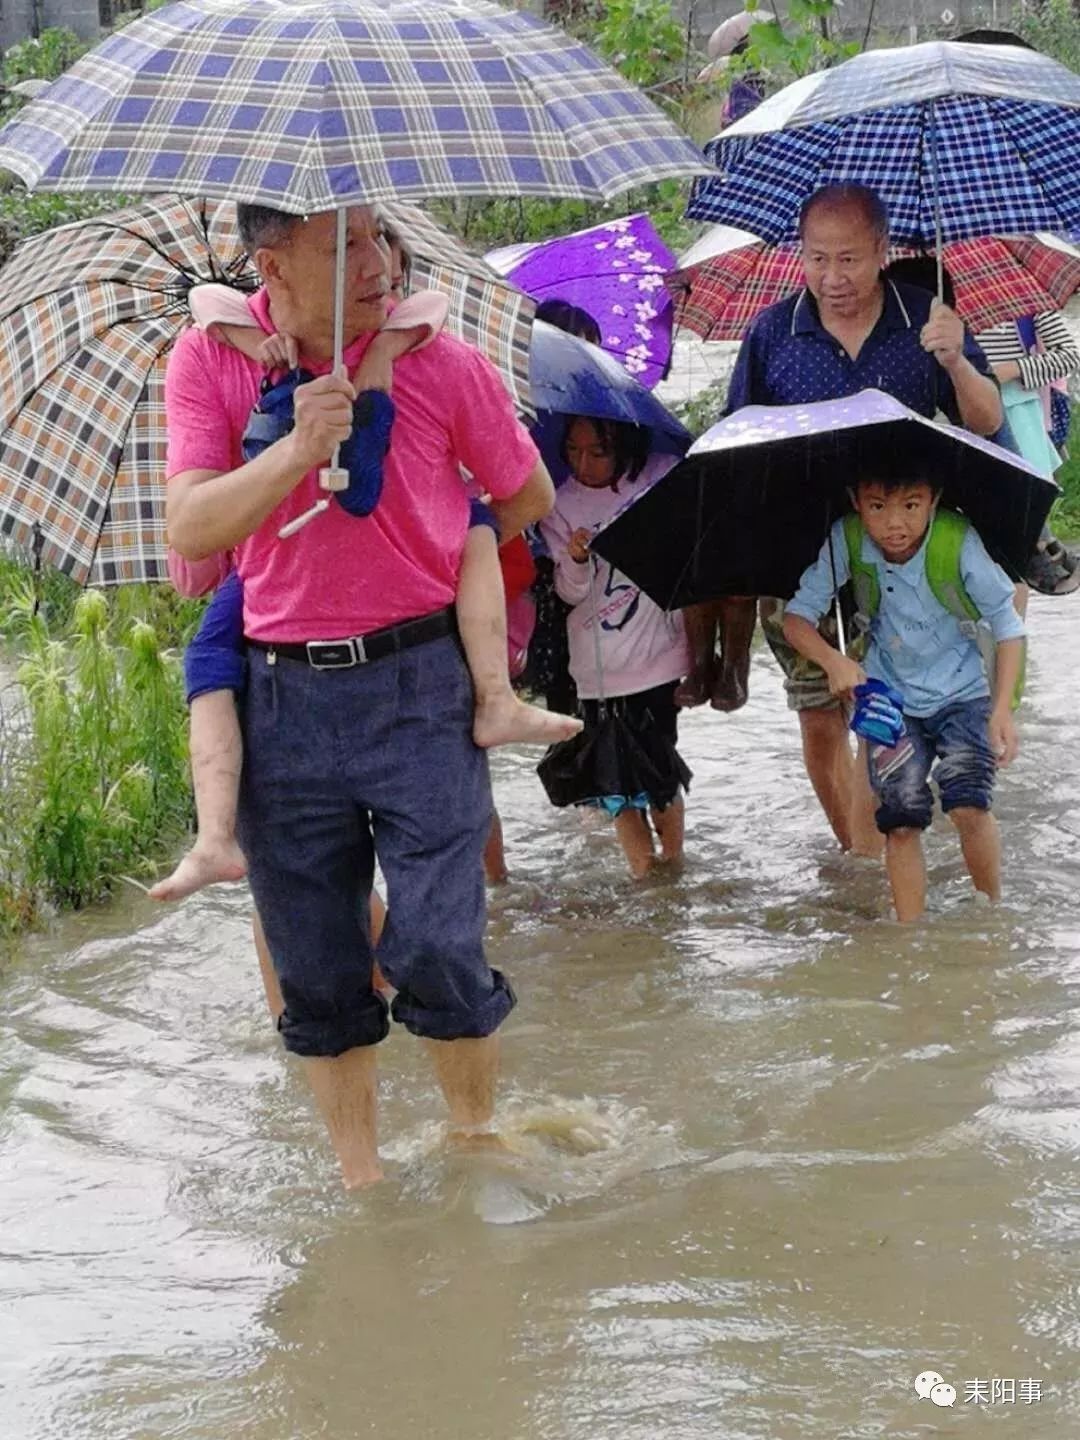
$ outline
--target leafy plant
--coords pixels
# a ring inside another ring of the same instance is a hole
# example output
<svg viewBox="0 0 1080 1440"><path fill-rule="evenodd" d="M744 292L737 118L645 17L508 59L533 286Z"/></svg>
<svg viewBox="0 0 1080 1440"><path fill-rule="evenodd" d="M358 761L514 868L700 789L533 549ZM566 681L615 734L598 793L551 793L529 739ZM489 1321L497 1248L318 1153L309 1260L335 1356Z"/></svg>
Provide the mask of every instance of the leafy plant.
<svg viewBox="0 0 1080 1440"><path fill-rule="evenodd" d="M672 407L689 431L696 436L701 435L722 417L726 402L728 378L714 381L689 399L678 403Z"/></svg>
<svg viewBox="0 0 1080 1440"><path fill-rule="evenodd" d="M187 774L186 711L177 654L144 618L131 618L135 602L118 598L127 592L78 591L62 625L52 629L40 576L8 559L3 570L3 617L20 655L21 704L8 692L0 709L0 760L5 780L5 805L0 808L0 934L32 923L44 907L75 908L106 896L119 875L149 871L190 820L191 804ZM186 611L163 610L166 615L183 613L185 630L196 613L188 601ZM133 587L134 596L149 597L150 587Z"/></svg>
<svg viewBox="0 0 1080 1440"><path fill-rule="evenodd" d="M686 50L686 33L667 0L609 0L602 8L591 42L598 52L610 60L631 82L645 89L667 82L680 73Z"/></svg>
<svg viewBox="0 0 1080 1440"><path fill-rule="evenodd" d="M1064 63L1074 70L1080 70L1080 18L1071 0L1041 0L1035 4L1022 6L1017 28L1020 35L1038 50Z"/></svg>
<svg viewBox="0 0 1080 1440"><path fill-rule="evenodd" d="M1054 477L1064 492L1051 517L1051 527L1060 538L1071 541L1080 540L1080 408L1074 400L1073 413L1068 444L1069 455Z"/></svg>
<svg viewBox="0 0 1080 1440"><path fill-rule="evenodd" d="M43 30L39 36L21 41L7 48L0 63L0 78L7 86L29 78L56 79L90 47L71 30L60 27L51 27Z"/></svg>
<svg viewBox="0 0 1080 1440"><path fill-rule="evenodd" d="M837 0L789 0L786 25L768 12L762 12L762 20L751 27L746 51L732 57L713 83L724 93L741 76L751 74L763 77L765 93L772 93L797 78L831 66L858 53L861 47L858 42L841 42L833 39L830 23L837 15ZM745 9L751 13L759 12L759 0L746 0Z"/></svg>

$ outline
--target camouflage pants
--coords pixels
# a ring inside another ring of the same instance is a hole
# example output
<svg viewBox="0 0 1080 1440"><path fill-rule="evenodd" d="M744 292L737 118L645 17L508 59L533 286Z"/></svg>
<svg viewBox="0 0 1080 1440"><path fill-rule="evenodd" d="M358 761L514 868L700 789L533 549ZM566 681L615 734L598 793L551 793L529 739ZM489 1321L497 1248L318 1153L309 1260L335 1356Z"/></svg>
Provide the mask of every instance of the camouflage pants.
<svg viewBox="0 0 1080 1440"><path fill-rule="evenodd" d="M762 598L759 602L759 615L766 640L785 676L784 685L789 709L796 711L836 708L840 702L830 694L828 680L820 666L799 654L783 636L784 602L778 599ZM835 613L831 610L821 621L818 628L823 637L833 646L838 646L838 631Z"/></svg>

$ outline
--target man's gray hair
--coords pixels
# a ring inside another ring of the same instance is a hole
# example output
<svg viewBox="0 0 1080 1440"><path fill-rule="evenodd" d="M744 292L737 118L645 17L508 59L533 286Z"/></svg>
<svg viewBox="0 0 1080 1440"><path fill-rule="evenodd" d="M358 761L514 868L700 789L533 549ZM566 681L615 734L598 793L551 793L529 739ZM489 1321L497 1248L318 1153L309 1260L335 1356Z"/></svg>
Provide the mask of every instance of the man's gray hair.
<svg viewBox="0 0 1080 1440"><path fill-rule="evenodd" d="M293 228L304 221L306 217L251 203L237 203L237 222L240 235L249 254L253 256L260 247L274 248L286 244Z"/></svg>
<svg viewBox="0 0 1080 1440"><path fill-rule="evenodd" d="M822 187L809 196L801 207L798 226L800 238L804 234L806 223L815 209L856 209L863 217L872 230L882 239L888 239L889 225L887 208L878 194L871 188L855 182L841 182Z"/></svg>

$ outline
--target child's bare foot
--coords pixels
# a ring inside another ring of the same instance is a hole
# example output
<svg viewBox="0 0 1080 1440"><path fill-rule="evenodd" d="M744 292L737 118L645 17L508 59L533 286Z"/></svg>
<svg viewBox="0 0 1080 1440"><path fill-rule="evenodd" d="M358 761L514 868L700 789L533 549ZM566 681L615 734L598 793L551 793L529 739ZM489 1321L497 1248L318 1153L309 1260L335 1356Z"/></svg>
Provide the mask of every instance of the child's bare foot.
<svg viewBox="0 0 1080 1440"><path fill-rule="evenodd" d="M662 849L660 854L655 858L654 865L658 867L663 867L668 874L680 872L683 867L685 860L685 853L681 848L670 853L666 852Z"/></svg>
<svg viewBox="0 0 1080 1440"><path fill-rule="evenodd" d="M241 880L247 875L246 861L235 839L212 845L199 841L181 860L171 875L154 885L148 892L152 898L161 901L179 900L210 884Z"/></svg>
<svg viewBox="0 0 1080 1440"><path fill-rule="evenodd" d="M572 737L582 730L583 722L579 719L523 702L511 692L478 701L473 723L473 738L476 745L484 749L510 743L532 743L546 746Z"/></svg>
<svg viewBox="0 0 1080 1440"><path fill-rule="evenodd" d="M674 693L674 700L676 705L681 708L692 708L702 705L709 697L709 688L706 681L698 675L690 675L679 683Z"/></svg>
<svg viewBox="0 0 1080 1440"><path fill-rule="evenodd" d="M724 663L712 687L710 702L713 709L726 713L732 712L741 708L747 703L748 693L748 670L746 666L730 666Z"/></svg>

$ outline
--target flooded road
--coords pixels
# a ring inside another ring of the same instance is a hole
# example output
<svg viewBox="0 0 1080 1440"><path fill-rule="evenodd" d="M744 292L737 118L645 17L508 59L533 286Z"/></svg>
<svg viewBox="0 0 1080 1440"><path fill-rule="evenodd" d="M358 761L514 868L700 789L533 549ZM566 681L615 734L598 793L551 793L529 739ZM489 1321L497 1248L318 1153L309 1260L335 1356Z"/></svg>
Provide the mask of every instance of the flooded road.
<svg viewBox="0 0 1080 1440"><path fill-rule="evenodd" d="M459 1440L831 1440L991 1434L1057 1440L1080 1430L1080 866L1080 604L1037 600L1022 757L1000 786L1008 898L998 910L973 903L952 833L939 822L929 843L933 917L915 929L891 924L881 872L835 855L803 777L775 666L756 653L750 706L731 719L698 712L683 721L684 751L694 771L686 874L639 888L624 880L611 831L547 807L528 757L498 755L494 769L514 880L492 900L491 956L514 976L522 1002L506 1028L503 1122L517 1153L512 1162L446 1157L439 1145L441 1111L416 1043L398 1031L382 1049L384 1186L361 1198L342 1195L299 1071L281 1055L261 1004L243 889L219 889L164 913L134 892L109 909L71 918L4 964L0 1100L0 1437L4 1440ZM913 1378L935 1370L957 1391L951 1408L915 1395Z"/></svg>

